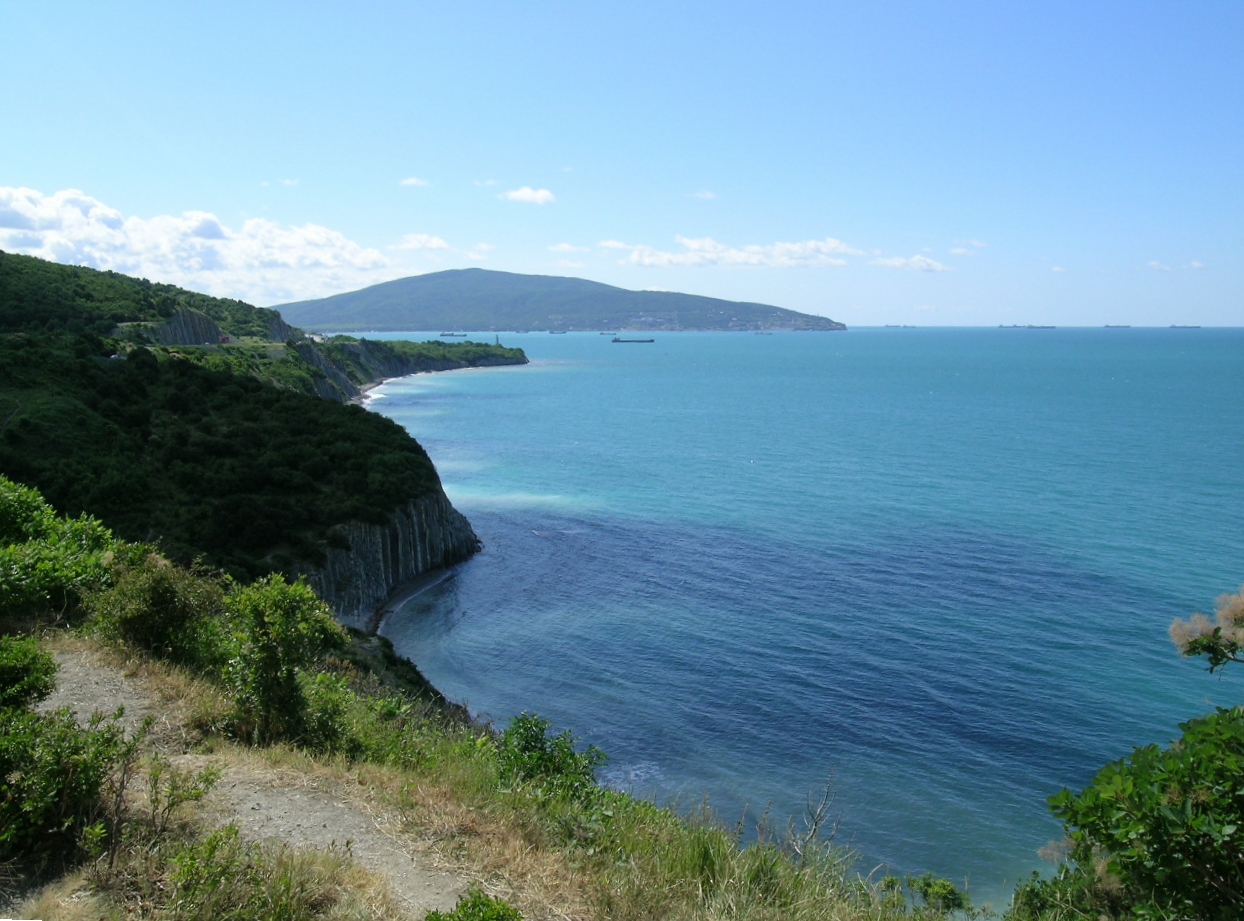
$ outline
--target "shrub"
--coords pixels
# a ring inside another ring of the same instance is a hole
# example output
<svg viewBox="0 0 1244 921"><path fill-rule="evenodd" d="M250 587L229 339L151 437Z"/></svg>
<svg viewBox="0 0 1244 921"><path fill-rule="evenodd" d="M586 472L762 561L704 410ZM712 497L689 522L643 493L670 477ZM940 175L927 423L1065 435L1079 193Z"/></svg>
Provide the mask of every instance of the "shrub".
<svg viewBox="0 0 1244 921"><path fill-rule="evenodd" d="M290 585L281 575L272 575L231 593L226 603L236 627L235 646L226 670L234 691L240 734L255 741L300 738L305 728L307 702L297 674L322 654L345 646L345 632L333 619L328 608L302 580Z"/></svg>
<svg viewBox="0 0 1244 921"><path fill-rule="evenodd" d="M427 914L426 921L522 921L522 915L516 908L501 900L489 896L475 883L468 889L467 893L460 897L458 903L452 911L445 913L433 910Z"/></svg>
<svg viewBox="0 0 1244 921"><path fill-rule="evenodd" d="M54 689L57 666L50 654L41 648L37 640L30 638L21 639L5 636L0 638L0 708L27 707L46 699Z"/></svg>
<svg viewBox="0 0 1244 921"><path fill-rule="evenodd" d="M0 616L12 617L53 611L60 613L76 609L87 594L107 584L117 552L128 552L99 521L84 515L76 519L57 518L36 491L0 477L0 591Z"/></svg>
<svg viewBox="0 0 1244 921"><path fill-rule="evenodd" d="M54 518L54 512L38 491L0 475L0 545L21 543L42 537Z"/></svg>
<svg viewBox="0 0 1244 921"><path fill-rule="evenodd" d="M107 781L125 753L125 741L116 717L96 717L87 730L79 727L67 710L44 716L27 710L10 709L0 711L0 860L45 854L71 844L81 829L95 820L103 810L101 795Z"/></svg>
<svg viewBox="0 0 1244 921"><path fill-rule="evenodd" d="M1156 906L1203 919L1236 918L1244 895L1244 746L1244 708L1226 709L1181 724L1182 739L1165 749L1152 745L1134 750L1130 757L1106 765L1078 796L1065 789L1050 799L1052 811L1070 827L1074 858L1082 866L1090 866L1099 852L1108 855L1108 866L1123 882Z"/></svg>
<svg viewBox="0 0 1244 921"><path fill-rule="evenodd" d="M156 554L148 554L139 566L128 568L113 586L88 598L86 606L92 613L92 627L107 637L142 649L178 663L217 671L224 665L223 632L224 592L219 581L204 574L177 567Z"/></svg>
<svg viewBox="0 0 1244 921"><path fill-rule="evenodd" d="M595 769L606 762L605 753L591 745L583 753L575 750L574 739L569 730L554 736L549 736L550 722L536 715L524 713L512 719L506 730L498 737L496 742L500 780L503 785L533 783L546 792L581 797L600 789L595 786Z"/></svg>

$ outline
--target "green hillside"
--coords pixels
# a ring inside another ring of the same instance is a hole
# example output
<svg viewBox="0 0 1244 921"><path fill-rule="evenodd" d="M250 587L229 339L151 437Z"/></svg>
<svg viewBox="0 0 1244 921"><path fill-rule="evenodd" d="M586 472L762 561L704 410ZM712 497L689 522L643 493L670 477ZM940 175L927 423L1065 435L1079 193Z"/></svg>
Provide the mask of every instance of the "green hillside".
<svg viewBox="0 0 1244 921"><path fill-rule="evenodd" d="M316 300L285 304L276 308L286 320L308 329L325 330L668 330L840 330L846 327L830 319L761 304L736 302L671 292L632 291L577 278L525 275L472 268L439 272L392 281L358 291Z"/></svg>
<svg viewBox="0 0 1244 921"><path fill-rule="evenodd" d="M272 311L137 279L0 252L0 473L35 487L66 513L94 515L127 540L158 541L178 560L200 557L241 577L316 563L336 537L334 527L352 520L383 522L394 508L439 487L436 471L420 445L395 423L342 400L361 385L420 366L458 367L468 363L525 362L522 352L474 344L371 343L350 338L314 344ZM213 342L195 345L159 344L178 334Z"/></svg>

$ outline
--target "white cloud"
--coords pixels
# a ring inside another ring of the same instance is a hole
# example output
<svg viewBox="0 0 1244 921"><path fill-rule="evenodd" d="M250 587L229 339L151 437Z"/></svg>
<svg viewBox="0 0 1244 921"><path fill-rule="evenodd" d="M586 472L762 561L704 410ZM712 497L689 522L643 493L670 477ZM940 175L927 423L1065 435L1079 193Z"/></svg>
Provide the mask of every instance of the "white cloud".
<svg viewBox="0 0 1244 921"><path fill-rule="evenodd" d="M679 236L674 239L684 248L679 252L665 252L646 245L633 245L614 240L600 241L600 248L629 251L629 255L623 262L647 266L735 266L786 267L845 265L842 255L863 255L863 253L834 238L796 242L779 242L765 245L729 246L708 238L695 239Z"/></svg>
<svg viewBox="0 0 1244 921"><path fill-rule="evenodd" d="M400 181L399 185L404 186L421 187L429 185L426 180L416 177L409 177Z"/></svg>
<svg viewBox="0 0 1244 921"><path fill-rule="evenodd" d="M505 200L523 202L541 205L556 201L553 193L546 189L535 189L525 186L520 188L502 193L499 197Z"/></svg>
<svg viewBox="0 0 1244 921"><path fill-rule="evenodd" d="M1051 267L1050 271L1056 273L1065 273L1066 271L1065 267L1055 265Z"/></svg>
<svg viewBox="0 0 1244 921"><path fill-rule="evenodd" d="M393 277L393 270L383 253L357 244L338 232L313 224L292 227L261 219L248 219L237 228L229 228L211 213L199 211L149 218L129 217L78 190L64 190L48 196L29 188L0 187L0 248L63 263L84 265L176 284L212 294L241 298L256 303L276 303L358 288Z"/></svg>
<svg viewBox="0 0 1244 921"><path fill-rule="evenodd" d="M1174 271L1170 266L1158 261L1149 261L1148 266L1155 270L1166 272Z"/></svg>
<svg viewBox="0 0 1244 921"><path fill-rule="evenodd" d="M548 247L549 251L562 253L583 252L587 252L591 248L585 247L580 247L567 243L560 243Z"/></svg>
<svg viewBox="0 0 1244 921"><path fill-rule="evenodd" d="M974 257L977 254L972 250L961 247L951 248L949 252L953 255Z"/></svg>
<svg viewBox="0 0 1244 921"><path fill-rule="evenodd" d="M450 249L449 245L439 237L427 234L405 234L397 243L390 247L391 249L406 250L433 250Z"/></svg>
<svg viewBox="0 0 1244 921"><path fill-rule="evenodd" d="M691 197L704 200L715 200L718 196L714 192L707 190L701 190L691 195Z"/></svg>
<svg viewBox="0 0 1244 921"><path fill-rule="evenodd" d="M1197 261L1193 261L1189 264L1189 268L1196 270L1204 269L1206 266L1203 262Z"/></svg>
<svg viewBox="0 0 1244 921"><path fill-rule="evenodd" d="M299 184L299 179L282 179L281 184L285 186L295 186Z"/></svg>
<svg viewBox="0 0 1244 921"><path fill-rule="evenodd" d="M909 257L878 258L871 260L870 264L895 268L933 272L949 271L948 267L928 257L920 255Z"/></svg>

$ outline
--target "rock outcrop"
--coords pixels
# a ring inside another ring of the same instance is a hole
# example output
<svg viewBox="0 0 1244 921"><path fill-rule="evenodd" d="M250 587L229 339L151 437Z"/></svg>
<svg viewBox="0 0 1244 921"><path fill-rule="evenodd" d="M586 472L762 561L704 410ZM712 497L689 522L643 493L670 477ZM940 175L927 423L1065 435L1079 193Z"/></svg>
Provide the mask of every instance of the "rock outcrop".
<svg viewBox="0 0 1244 921"><path fill-rule="evenodd" d="M308 574L310 584L343 623L364 629L370 627L373 615L395 588L428 572L464 561L478 551L482 545L466 518L452 506L440 487L394 511L387 524L377 525L352 521L338 528L349 547L329 547L323 567Z"/></svg>
<svg viewBox="0 0 1244 921"><path fill-rule="evenodd" d="M182 308L166 321L153 329L152 334L157 343L168 346L216 344L220 342L224 334L220 326L206 315L198 311Z"/></svg>

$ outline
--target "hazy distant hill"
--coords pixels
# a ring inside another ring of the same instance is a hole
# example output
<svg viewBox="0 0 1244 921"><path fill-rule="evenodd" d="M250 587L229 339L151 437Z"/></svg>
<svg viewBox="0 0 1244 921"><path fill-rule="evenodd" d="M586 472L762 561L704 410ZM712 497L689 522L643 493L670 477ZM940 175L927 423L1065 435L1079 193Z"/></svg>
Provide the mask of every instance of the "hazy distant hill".
<svg viewBox="0 0 1244 921"><path fill-rule="evenodd" d="M670 292L632 291L577 278L517 274L474 268L433 273L387 282L358 291L316 300L284 304L276 308L289 323L314 330L627 330L753 330L766 329L841 330L846 326L830 319L761 304L737 302Z"/></svg>

